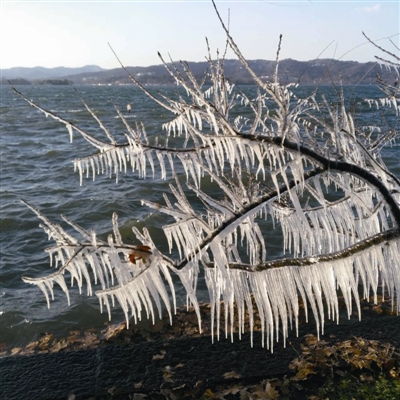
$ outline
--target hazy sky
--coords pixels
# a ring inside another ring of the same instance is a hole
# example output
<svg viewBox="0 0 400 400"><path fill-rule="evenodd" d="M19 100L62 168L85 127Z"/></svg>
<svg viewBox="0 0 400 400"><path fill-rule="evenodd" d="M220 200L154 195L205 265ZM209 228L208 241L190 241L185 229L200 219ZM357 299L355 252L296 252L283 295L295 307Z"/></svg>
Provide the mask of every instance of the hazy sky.
<svg viewBox="0 0 400 400"><path fill-rule="evenodd" d="M42 66L47 67L65 66L74 67L95 64L105 68L114 68L120 66L106 43L111 44L126 66L146 66L161 63L156 53L160 51L167 59L169 53L174 60L203 61L207 50L205 40L208 36L213 54L217 49L224 50L225 37L210 0L108 1L15 1L1 0L1 68ZM400 18L399 2L386 0L376 1L329 1L325 0L291 1L276 0L272 1L216 1L222 17L226 20L230 8L231 33L247 59L275 59L279 34L283 34L281 57L302 60L313 60L328 46L322 56L326 58L339 58L364 62L371 61L378 52L372 45L366 43L362 30L381 45L392 46L387 38L391 36L394 43L399 44Z"/></svg>

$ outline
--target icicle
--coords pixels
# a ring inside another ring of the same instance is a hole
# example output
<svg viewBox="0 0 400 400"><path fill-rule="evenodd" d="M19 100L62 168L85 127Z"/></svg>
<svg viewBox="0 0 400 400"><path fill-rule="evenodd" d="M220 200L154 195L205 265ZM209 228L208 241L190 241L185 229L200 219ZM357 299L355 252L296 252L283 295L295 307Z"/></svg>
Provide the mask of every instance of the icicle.
<svg viewBox="0 0 400 400"><path fill-rule="evenodd" d="M199 327L199 332L202 333L201 324L201 317L200 310L196 295L193 289L193 280L198 271L197 263L190 261L185 268L179 270L175 270L186 290L187 295L191 302L193 306L197 316Z"/></svg>
<svg viewBox="0 0 400 400"><path fill-rule="evenodd" d="M73 141L73 129L71 125L72 124L67 124L66 127L69 133L70 141L71 144Z"/></svg>
<svg viewBox="0 0 400 400"><path fill-rule="evenodd" d="M37 285L41 290L44 294L46 299L47 304L47 308L50 309L50 303L48 293L46 288L43 282L38 282L36 283Z"/></svg>
<svg viewBox="0 0 400 400"><path fill-rule="evenodd" d="M119 231L118 222L118 215L114 212L112 216L113 230L116 246L122 246L123 244L121 236Z"/></svg>

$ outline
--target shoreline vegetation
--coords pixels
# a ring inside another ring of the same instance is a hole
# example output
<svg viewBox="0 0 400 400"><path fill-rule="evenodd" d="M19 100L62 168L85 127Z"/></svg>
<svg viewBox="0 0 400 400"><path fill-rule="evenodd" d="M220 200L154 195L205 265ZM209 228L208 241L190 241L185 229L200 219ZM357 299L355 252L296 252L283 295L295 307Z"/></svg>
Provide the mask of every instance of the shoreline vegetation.
<svg viewBox="0 0 400 400"><path fill-rule="evenodd" d="M152 398L185 399L195 398L208 399L354 399L391 399L400 397L400 351L399 320L393 311L391 299L378 297L378 304L374 304L373 297L361 303L362 317L360 322L355 312L347 322L347 309L342 297L339 301L341 325L327 321L324 334L318 341L313 321L306 323L304 316L299 323L299 338L291 331L284 350L281 337L274 353L260 346L259 325L255 329L254 348L250 348L249 335L245 334L241 341L235 333L234 343L224 337L212 344L210 334L211 330L210 306L207 302L200 305L203 322L203 334L199 334L197 318L193 309L179 308L171 326L164 318L153 325L148 322L126 328L126 323L105 325L102 329L95 328L84 331L74 330L65 338L52 333L43 333L37 340L30 343L24 348L7 349L1 345L0 370L4 361L13 359L19 361L49 356L50 362L57 362L56 353L87 354L97 350L128 355L139 350L150 353L151 362L159 366L159 383L154 386L154 376L146 370L140 373L125 369L125 376L112 380L113 385L104 392L98 388L96 393L90 393L91 388L86 388L87 395L71 397L75 399L105 399ZM219 363L219 376L213 375L213 368L198 373L198 379L184 366L192 362L191 352L201 341L205 347L200 353L205 366L209 363ZM234 344L245 353L238 358L239 350L234 347L231 352L219 351L220 347ZM264 355L263 360L254 358L253 351ZM253 373L254 367L259 368L260 374ZM175 345L179 350L178 357L174 352ZM172 366L173 360L180 360L177 365ZM232 353L236 359L236 363L231 361ZM79 392L78 388L66 396ZM385 330L381 329L383 317ZM126 388L127 380L132 383ZM249 372L245 366L251 367Z"/></svg>
<svg viewBox="0 0 400 400"><path fill-rule="evenodd" d="M40 80L28 81L30 80L20 78L20 79L16 78L18 79L12 79L6 82L5 82L4 78L1 82L1 85L8 84L10 84L14 86L37 85L49 85L62 86L71 85L74 83L73 82L66 79L50 79Z"/></svg>

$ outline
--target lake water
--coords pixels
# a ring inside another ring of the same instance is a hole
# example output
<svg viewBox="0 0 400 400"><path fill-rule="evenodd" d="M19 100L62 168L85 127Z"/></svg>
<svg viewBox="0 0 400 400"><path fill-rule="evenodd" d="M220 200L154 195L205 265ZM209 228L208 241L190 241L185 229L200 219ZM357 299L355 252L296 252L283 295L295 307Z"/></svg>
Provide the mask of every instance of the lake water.
<svg viewBox="0 0 400 400"><path fill-rule="evenodd" d="M100 314L97 297L90 298L74 289L70 290L71 306L67 305L65 295L58 286L55 290L55 298L48 311L43 293L35 286L25 284L20 278L25 275L34 277L44 275L50 271L47 253L43 250L53 244L39 227L39 219L20 202L21 197L40 210L49 218L64 225L59 214L64 214L87 229L95 228L97 233L105 238L111 231L111 217L114 210L118 214L124 241L133 238L131 230L132 226L148 228L161 250L167 251L167 245L161 227L166 222L163 215L155 214L140 205L140 200L144 198L157 202L162 200L161 193L168 190L168 183L159 178L142 180L132 173L121 174L118 182L105 176L97 176L95 182L84 178L83 185L79 187L79 175L73 171L72 159L93 154L93 148L75 134L74 143L70 144L67 128L30 106L7 86L2 86L1 91L0 119L1 143L1 240L0 289L0 342L5 343L8 348L25 345L34 340L43 332L50 332L62 335L72 330L103 326L108 319L107 314ZM86 101L115 136L123 140L124 125L117 116L110 99L125 113L127 103L132 103L132 113L126 116L130 123L143 121L149 135L161 134L161 124L169 120L169 115L135 88L126 86L81 86L79 91ZM63 117L100 138L103 133L84 107L73 89L68 86L21 86L17 88L37 103ZM398 144L384 150L385 161L389 169L398 176L400 175L400 148ZM347 92L352 94L355 104L361 106L363 98L376 98L381 94L372 86L359 86L355 91L347 87ZM366 105L360 116L369 126L373 115ZM150 91L172 93L177 87L151 87ZM117 307L113 314L113 323L124 321L123 314ZM185 296L183 290L177 290L178 301L184 302ZM280 248L281 243L271 237L271 247ZM255 90L250 87L244 89L250 92Z"/></svg>

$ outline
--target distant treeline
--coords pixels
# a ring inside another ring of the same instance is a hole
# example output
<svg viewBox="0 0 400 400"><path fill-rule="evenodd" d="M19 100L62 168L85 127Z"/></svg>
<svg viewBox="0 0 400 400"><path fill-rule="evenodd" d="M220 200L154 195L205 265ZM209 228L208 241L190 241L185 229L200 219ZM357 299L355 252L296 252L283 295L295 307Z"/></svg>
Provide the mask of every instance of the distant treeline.
<svg viewBox="0 0 400 400"><path fill-rule="evenodd" d="M383 80L390 79L390 72L383 68L375 62L361 63L353 61L340 61L328 59L313 61L298 61L290 59L280 61L278 72L281 83L289 82L311 85L337 83L341 83L345 85L363 83L375 83L379 75ZM130 79L122 68L79 74L68 78L76 84L131 84ZM127 67L128 71L140 82L144 84L175 84L173 79L162 64L148 67ZM224 67L226 77L236 84L253 84L252 78L238 60L225 60ZM255 73L264 80L272 80L276 65L274 61L260 60L251 60L247 62ZM210 66L207 62L187 62L194 76L200 81ZM183 72L183 67L177 62L176 67ZM169 63L170 68L174 67Z"/></svg>
<svg viewBox="0 0 400 400"><path fill-rule="evenodd" d="M278 75L281 83L299 83L305 85L312 85L338 83L346 85L352 85L362 83L366 84L375 83L378 78L388 82L391 78L390 72L375 62L361 63L353 61L341 61L330 59L325 59L309 61L298 61L290 59L280 61ZM62 85L74 84L81 85L121 85L132 84L130 78L122 68L107 70L94 70L56 78L29 80L25 78L12 79L13 84L29 84ZM126 67L130 74L143 84L151 84L155 85L174 84L174 80L162 64L146 67ZM224 69L226 78L237 84L253 84L252 78L238 60L224 60ZM259 77L264 80L272 80L276 67L275 62L266 60L249 60L248 64ZM196 79L202 80L206 71L211 67L207 62L189 62L187 63ZM176 68L184 74L182 65L177 63ZM171 69L175 68L172 64L168 64ZM83 69L76 69L77 73Z"/></svg>
<svg viewBox="0 0 400 400"><path fill-rule="evenodd" d="M30 81L26 79L11 79L10 80L2 79L1 82L2 85L10 83L15 86L16 85L29 85L33 84L38 85L68 85L73 83L66 79L52 79L38 80Z"/></svg>

